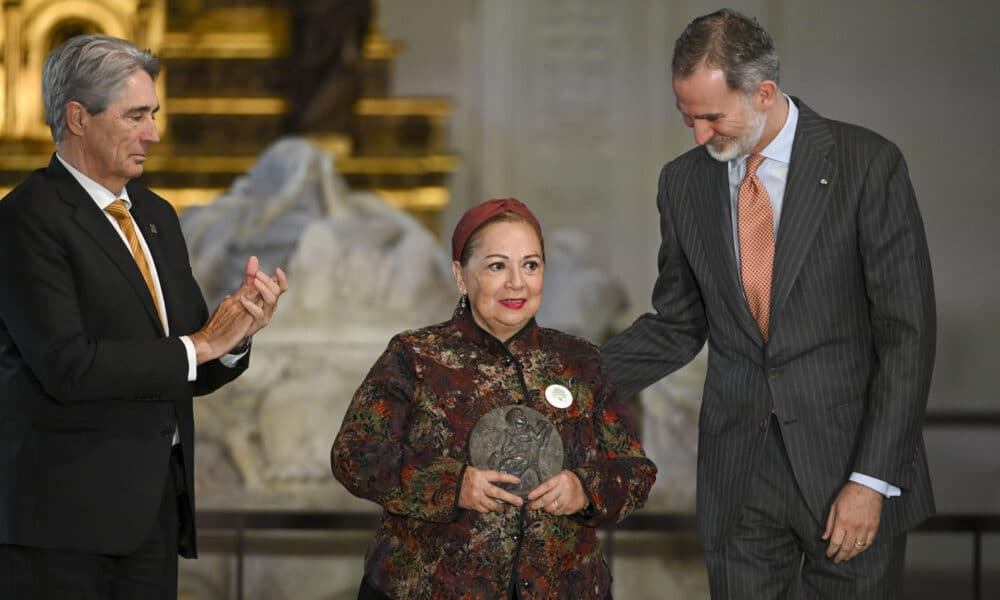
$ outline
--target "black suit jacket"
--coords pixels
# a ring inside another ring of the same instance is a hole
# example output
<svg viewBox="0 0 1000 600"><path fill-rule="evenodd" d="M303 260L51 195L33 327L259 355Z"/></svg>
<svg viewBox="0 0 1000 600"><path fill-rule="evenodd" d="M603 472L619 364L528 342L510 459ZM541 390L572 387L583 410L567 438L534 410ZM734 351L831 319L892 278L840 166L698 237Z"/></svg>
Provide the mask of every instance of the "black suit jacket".
<svg viewBox="0 0 1000 600"><path fill-rule="evenodd" d="M922 222L903 157L896 145L868 130L823 118L795 98L799 113L776 243L769 340L765 343L749 310L740 281L733 244L727 167L698 146L665 166L660 175L658 197L662 240L658 258L659 274L653 292L653 313L646 314L602 348L610 373L623 395L631 395L690 361L707 340L710 351L699 424L697 511L702 542L710 550L726 540L743 503L772 406L776 409L788 455L801 490L822 531L831 502L854 470L902 488L902 496L885 500L879 535L893 535L913 526L934 512L922 434L934 356L936 320L930 262Z"/></svg>
<svg viewBox="0 0 1000 600"><path fill-rule="evenodd" d="M132 256L104 214L54 155L47 169L38 170L0 202L0 543L116 555L132 553L152 528L162 498L175 424L179 428L193 513L193 465L194 431L191 397L212 391L247 369L248 357L231 370L215 360L200 366L196 383L187 382L187 356L178 336L197 332L209 316L191 267L175 210L165 201L134 181L127 184L134 218L148 244L162 287L171 337L165 337L151 298ZM193 539L180 541L185 556L197 554Z"/></svg>

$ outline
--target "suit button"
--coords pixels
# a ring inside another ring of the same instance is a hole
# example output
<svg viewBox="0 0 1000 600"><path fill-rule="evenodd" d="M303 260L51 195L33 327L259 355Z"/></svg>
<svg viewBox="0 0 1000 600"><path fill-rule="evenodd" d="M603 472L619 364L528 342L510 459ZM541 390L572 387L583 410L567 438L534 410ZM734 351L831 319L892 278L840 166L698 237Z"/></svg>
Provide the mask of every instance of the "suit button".
<svg viewBox="0 0 1000 600"><path fill-rule="evenodd" d="M780 371L776 368L768 368L767 371L767 376L772 379L776 377Z"/></svg>
<svg viewBox="0 0 1000 600"><path fill-rule="evenodd" d="M160 433L162 435L166 437L174 435L173 434L173 430L171 429L162 429Z"/></svg>

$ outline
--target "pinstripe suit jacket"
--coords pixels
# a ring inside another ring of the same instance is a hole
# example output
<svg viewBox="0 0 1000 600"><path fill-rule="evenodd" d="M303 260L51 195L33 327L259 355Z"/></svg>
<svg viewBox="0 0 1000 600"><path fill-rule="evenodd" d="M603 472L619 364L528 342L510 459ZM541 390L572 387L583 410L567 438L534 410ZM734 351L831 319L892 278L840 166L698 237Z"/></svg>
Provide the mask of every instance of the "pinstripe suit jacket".
<svg viewBox="0 0 1000 600"><path fill-rule="evenodd" d="M623 396L630 396L690 361L707 340L709 355L699 425L697 510L700 536L707 550L726 541L746 494L772 406L779 418L786 449L798 483L821 533L831 502L854 470L901 487L903 496L885 501L879 535L893 535L913 527L935 511L921 434L934 358L936 321L930 261L923 226L903 156L894 144L867 129L823 118L794 98L800 111L776 241L769 342L763 341L744 297L734 255L727 167L698 146L666 165L661 172L657 197L662 237L651 311L605 344L602 350L610 373Z"/></svg>

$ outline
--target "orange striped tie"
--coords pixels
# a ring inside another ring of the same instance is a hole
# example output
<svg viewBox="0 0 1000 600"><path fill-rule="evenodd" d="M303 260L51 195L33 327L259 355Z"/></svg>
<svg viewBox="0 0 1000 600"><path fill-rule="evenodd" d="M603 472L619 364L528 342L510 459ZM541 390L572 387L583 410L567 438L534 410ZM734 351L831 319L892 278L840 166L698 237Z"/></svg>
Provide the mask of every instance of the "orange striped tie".
<svg viewBox="0 0 1000 600"><path fill-rule="evenodd" d="M751 312L757 322L764 340L768 340L772 275L775 246L772 208L767 191L757 174L757 169L765 158L759 154L753 154L747 157L747 173L739 187L738 200L738 231L742 282Z"/></svg>
<svg viewBox="0 0 1000 600"><path fill-rule="evenodd" d="M150 293L157 310L157 316L161 315L160 308L155 286L149 266L142 247L139 241L132 218L123 200L117 199L104 210L112 215L118 223L128 242L129 247Z"/></svg>

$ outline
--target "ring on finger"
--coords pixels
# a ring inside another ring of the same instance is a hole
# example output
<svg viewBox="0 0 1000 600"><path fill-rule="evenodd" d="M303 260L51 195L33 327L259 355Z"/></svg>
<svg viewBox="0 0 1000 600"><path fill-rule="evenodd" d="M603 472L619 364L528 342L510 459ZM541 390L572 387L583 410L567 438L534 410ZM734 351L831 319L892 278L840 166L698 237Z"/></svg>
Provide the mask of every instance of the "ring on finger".
<svg viewBox="0 0 1000 600"><path fill-rule="evenodd" d="M862 540L859 537L857 540L856 538L854 545L858 548L862 548L866 546L867 546L867 542Z"/></svg>
<svg viewBox="0 0 1000 600"><path fill-rule="evenodd" d="M559 509L559 502L554 500L552 504L553 508L557 510Z"/></svg>

